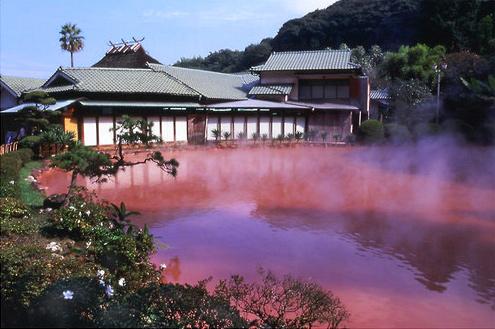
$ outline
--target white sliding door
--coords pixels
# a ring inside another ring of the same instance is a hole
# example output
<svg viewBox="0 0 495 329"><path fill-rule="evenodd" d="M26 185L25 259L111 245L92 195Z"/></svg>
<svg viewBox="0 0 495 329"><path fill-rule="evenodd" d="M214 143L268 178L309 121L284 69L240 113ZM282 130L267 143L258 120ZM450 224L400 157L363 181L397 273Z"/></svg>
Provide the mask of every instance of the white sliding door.
<svg viewBox="0 0 495 329"><path fill-rule="evenodd" d="M296 132L299 132L304 133L305 131L305 125L306 121L305 117L297 117L296 120Z"/></svg>
<svg viewBox="0 0 495 329"><path fill-rule="evenodd" d="M272 119L272 138L277 138L281 133L282 135L282 120L281 116L274 116Z"/></svg>
<svg viewBox="0 0 495 329"><path fill-rule="evenodd" d="M245 119L245 117L243 116L235 116L234 119L234 132L233 137L234 139L238 139L239 137L239 133L244 133Z"/></svg>
<svg viewBox="0 0 495 329"><path fill-rule="evenodd" d="M171 116L163 116L162 119L162 138L164 142L173 142L174 140L174 118Z"/></svg>
<svg viewBox="0 0 495 329"><path fill-rule="evenodd" d="M257 133L257 120L258 120L257 116L248 116L247 121L247 137L248 139L252 139L253 134L256 133Z"/></svg>
<svg viewBox="0 0 495 329"><path fill-rule="evenodd" d="M160 130L160 117L158 116L147 117L147 121L153 123L152 129L152 134L156 136L161 137Z"/></svg>
<svg viewBox="0 0 495 329"><path fill-rule="evenodd" d="M176 132L176 141L187 141L187 117L185 116L176 116L175 124Z"/></svg>
<svg viewBox="0 0 495 329"><path fill-rule="evenodd" d="M293 117L285 117L284 120L284 135L286 136L289 134L294 134L294 124L295 118Z"/></svg>
<svg viewBox="0 0 495 329"><path fill-rule="evenodd" d="M231 115L225 115L225 114L221 116L221 131L222 137L223 139L223 134L226 132L232 132L231 129L231 125L232 119ZM232 137L233 136L229 137L232 138Z"/></svg>
<svg viewBox="0 0 495 329"><path fill-rule="evenodd" d="M219 117L215 115L208 115L207 130L207 139L210 140L215 140L215 137L212 132L214 130L218 130L218 123Z"/></svg>
<svg viewBox="0 0 495 329"><path fill-rule="evenodd" d="M96 118L94 117L84 117L83 120L83 127L84 145L90 146L94 146L97 145L97 133Z"/></svg>
<svg viewBox="0 0 495 329"><path fill-rule="evenodd" d="M110 145L114 144L114 133L112 129L113 129L113 117L107 116L101 116L103 117L99 117L98 121L99 141L99 145Z"/></svg>
<svg viewBox="0 0 495 329"><path fill-rule="evenodd" d="M266 134L267 138L270 138L270 117L266 115L267 116L260 116L260 120L259 127L260 133L259 131L260 137L261 137Z"/></svg>

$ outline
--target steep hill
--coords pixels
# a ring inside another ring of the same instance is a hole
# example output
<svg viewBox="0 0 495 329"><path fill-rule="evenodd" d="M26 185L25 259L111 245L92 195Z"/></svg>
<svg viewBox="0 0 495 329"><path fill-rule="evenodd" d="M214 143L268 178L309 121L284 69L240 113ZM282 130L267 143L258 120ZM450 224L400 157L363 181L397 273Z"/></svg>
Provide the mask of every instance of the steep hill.
<svg viewBox="0 0 495 329"><path fill-rule="evenodd" d="M273 40L272 45L274 49L278 51L298 49L320 49L326 47L337 48L342 42L351 47L361 45L367 48L372 45L377 44L386 49L394 49L403 44L415 44L419 39L418 23L421 18L420 12L421 0L341 0L325 9L315 11L300 18L291 20L285 23Z"/></svg>
<svg viewBox="0 0 495 329"><path fill-rule="evenodd" d="M345 43L351 48L360 45L366 48L376 44L385 50L397 50L400 45L412 45L420 42L433 46L441 43L450 51L469 50L479 53L487 52L486 41L495 37L495 0L340 0L327 8L312 12L300 18L290 20L284 24L273 39L267 38L256 44L250 45L243 51L224 49L211 53L207 57L183 58L174 65L226 72L243 71L254 65L264 62L272 51L322 49L327 47L338 48L340 44Z"/></svg>

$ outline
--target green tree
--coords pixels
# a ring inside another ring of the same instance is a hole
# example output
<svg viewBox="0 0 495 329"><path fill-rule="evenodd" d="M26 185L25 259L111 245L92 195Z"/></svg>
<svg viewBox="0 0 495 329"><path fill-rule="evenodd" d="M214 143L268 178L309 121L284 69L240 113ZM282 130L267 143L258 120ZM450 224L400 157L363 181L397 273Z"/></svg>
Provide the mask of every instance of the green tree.
<svg viewBox="0 0 495 329"><path fill-rule="evenodd" d="M445 47L438 45L432 48L424 44L418 44L412 47L406 46L401 46L397 52L387 54L381 67L381 74L386 78L393 80L398 79L405 80L416 79L432 86L436 76L433 66L439 63L444 59L446 52Z"/></svg>
<svg viewBox="0 0 495 329"><path fill-rule="evenodd" d="M74 67L73 54L82 50L84 46L84 38L81 34L81 30L75 24L67 23L61 27L60 33L61 37L59 39L60 45L63 50L70 52L71 60L71 67Z"/></svg>
<svg viewBox="0 0 495 329"><path fill-rule="evenodd" d="M411 127L421 122L427 122L431 120L435 114L434 110L426 106L423 106L423 103L432 97L430 87L420 80L416 79L404 80L396 79L391 85L389 89L391 112L391 119L397 123Z"/></svg>
<svg viewBox="0 0 495 329"><path fill-rule="evenodd" d="M43 91L33 91L22 95L22 103L33 103L34 105L24 107L24 108L19 111L19 115L16 120L22 124L27 124L29 129L39 132L48 128L49 125L58 121L60 117L60 111L51 111L47 110L48 106L56 103L55 99L49 96L49 94Z"/></svg>
<svg viewBox="0 0 495 329"><path fill-rule="evenodd" d="M351 50L351 62L355 63L360 65L364 73L370 78L370 82L374 87L382 84L379 80L379 75L378 68L382 63L384 59L384 54L380 46L376 45L372 45L368 51L363 47L359 46Z"/></svg>
<svg viewBox="0 0 495 329"><path fill-rule="evenodd" d="M116 129L117 139L117 144L115 154L98 152L91 148L83 145L78 141L73 141L69 146L67 151L56 155L51 161L50 166L59 168L72 173L71 180L67 194L64 203L67 204L72 196L77 185L77 177L80 175L101 182L106 181L107 177L115 175L121 169L151 162L155 163L158 167L175 178L179 164L175 159L166 160L159 151L150 152L142 161L128 161L125 157L124 149L123 148L125 144L132 146L143 144L151 139L156 140L159 138L148 132L135 132L143 128L141 120L133 120L127 116L123 116Z"/></svg>

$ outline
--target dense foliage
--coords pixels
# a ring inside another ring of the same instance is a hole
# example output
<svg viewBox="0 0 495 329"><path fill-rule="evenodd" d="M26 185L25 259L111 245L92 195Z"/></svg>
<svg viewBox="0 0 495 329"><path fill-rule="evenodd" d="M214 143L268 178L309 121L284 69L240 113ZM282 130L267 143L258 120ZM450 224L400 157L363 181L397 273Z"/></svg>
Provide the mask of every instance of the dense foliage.
<svg viewBox="0 0 495 329"><path fill-rule="evenodd" d="M235 72L244 71L255 65L263 63L272 51L323 49L328 47L336 49L344 42L352 48L362 46L367 49L374 45L378 45L385 50L397 50L400 46L424 43L430 46L442 45L449 51L470 50L483 54L493 54L495 50L495 1L471 0L441 0L437 1L427 0L341 0L326 8L309 13L302 18L292 19L284 24L273 39L268 38L247 47L242 51L226 49L213 52L204 58L196 57L191 59L183 58L174 65L224 72Z"/></svg>

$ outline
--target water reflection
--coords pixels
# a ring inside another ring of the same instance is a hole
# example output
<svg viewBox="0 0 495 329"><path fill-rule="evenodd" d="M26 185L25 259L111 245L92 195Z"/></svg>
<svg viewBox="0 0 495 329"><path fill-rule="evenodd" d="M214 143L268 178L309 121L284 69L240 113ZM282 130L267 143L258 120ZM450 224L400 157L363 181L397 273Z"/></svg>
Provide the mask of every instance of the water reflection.
<svg viewBox="0 0 495 329"><path fill-rule="evenodd" d="M112 182L97 186L98 194L113 202L125 201L131 209L140 211L144 215L136 219L150 227L153 234L171 247L158 253L157 262L167 262L165 277L166 281L183 282L214 276L219 279L235 272L249 276L259 264L282 273L293 273L316 279L330 289L336 290L358 315L353 325L422 326L446 325L447 317L452 325L491 325L495 319L495 198L495 169L478 159L495 159L493 150L479 149L449 149L447 155L430 145L425 149L322 149L199 151L181 152L173 155L180 161L179 176L174 180L153 166L135 167L121 174ZM67 184L59 173L49 172L40 180L54 192ZM461 310L470 313L477 321L454 314ZM363 295L379 302L371 307ZM419 322L412 322L409 312L413 312ZM490 313L486 313L483 303L489 305Z"/></svg>

